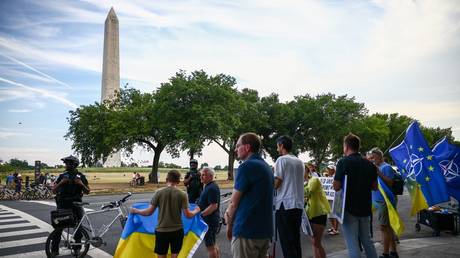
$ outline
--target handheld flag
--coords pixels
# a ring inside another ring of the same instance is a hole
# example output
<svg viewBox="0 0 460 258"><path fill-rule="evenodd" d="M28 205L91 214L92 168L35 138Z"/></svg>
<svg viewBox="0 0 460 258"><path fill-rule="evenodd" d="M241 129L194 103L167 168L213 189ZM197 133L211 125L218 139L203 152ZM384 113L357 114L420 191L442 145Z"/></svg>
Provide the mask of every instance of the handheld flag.
<svg viewBox="0 0 460 258"><path fill-rule="evenodd" d="M449 200L449 194L448 194L445 180L438 163L437 162L422 134L420 130L417 122L412 122L406 131L406 135L403 143L405 144L409 158L408 162L409 167L407 177L415 179L420 186L423 194L429 206L432 206Z"/></svg>
<svg viewBox="0 0 460 258"><path fill-rule="evenodd" d="M401 236L400 235L404 230L404 226L403 222L398 213L396 209L396 201L395 197L392 192L385 183L382 182L380 178L378 178L378 186L379 190L383 197L385 201L386 205L388 209L388 213L390 224L390 225L397 236Z"/></svg>
<svg viewBox="0 0 460 258"><path fill-rule="evenodd" d="M154 253L155 243L155 229L158 222L158 208L151 216L144 216L136 214L129 214L127 221L115 252L114 258L148 257L152 257L156 258L158 256ZM178 256L179 258L192 257L195 252L202 241L208 229L207 224L202 220L200 216L195 216L189 219L182 215L182 219L184 230L184 236L182 248ZM141 209L147 208L150 204L146 203L137 203L132 206ZM195 204L190 204L191 208L194 209Z"/></svg>
<svg viewBox="0 0 460 258"><path fill-rule="evenodd" d="M432 151L437 160L446 180L447 184L448 191L451 196L460 201L460 177L459 173L460 163L460 148L455 145L449 143L446 137L445 137L435 145Z"/></svg>
<svg viewBox="0 0 460 258"><path fill-rule="evenodd" d="M420 211L428 208L428 205L422 193L419 185L416 181L414 177L408 177L409 174L413 175L410 157L406 145L403 140L403 142L397 146L391 149L389 152L398 169L403 177L405 181L405 185L410 195L412 202L412 207L410 213L411 217L415 215Z"/></svg>

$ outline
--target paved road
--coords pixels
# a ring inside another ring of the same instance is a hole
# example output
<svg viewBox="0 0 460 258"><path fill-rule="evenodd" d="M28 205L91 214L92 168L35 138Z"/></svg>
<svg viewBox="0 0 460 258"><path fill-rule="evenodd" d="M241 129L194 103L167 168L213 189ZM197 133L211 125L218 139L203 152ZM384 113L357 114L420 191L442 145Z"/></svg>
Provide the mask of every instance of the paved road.
<svg viewBox="0 0 460 258"><path fill-rule="evenodd" d="M49 217L50 211L54 209L54 201L4 201L0 202L0 257L45 257L44 250L45 240L52 228L49 224ZM421 232L416 232L414 228L416 218L409 217L410 200L408 195L400 196L399 203L399 209L404 222L406 226L406 230L401 237L401 241L406 241L411 239L431 237L432 230L423 226ZM117 221L112 227L103 239L108 243L99 249L93 249L89 254L90 257L110 257L114 254L121 232L121 228ZM341 235L335 236L324 235L324 246L328 254L335 254L345 249L345 245ZM86 197L84 201L91 202L89 209L97 209L104 203L120 199L124 195L112 195L108 196L94 196ZM231 257L229 241L225 237L225 226L217 237L217 242L221 250L221 257ZM128 206L135 202L148 202L153 194L144 192L143 194L134 194L131 199L127 202ZM312 252L309 239L305 236L301 237L303 253L303 257L312 257ZM99 216L92 218L96 225L107 224L110 217L110 213L109 216ZM206 249L202 243L196 252L195 257L207 257ZM380 241L380 232L377 230L374 236L376 242ZM282 257L279 246L276 246L277 257ZM449 237L450 233L441 233L442 237ZM226 204L221 208L225 209ZM378 229L375 224L374 229Z"/></svg>

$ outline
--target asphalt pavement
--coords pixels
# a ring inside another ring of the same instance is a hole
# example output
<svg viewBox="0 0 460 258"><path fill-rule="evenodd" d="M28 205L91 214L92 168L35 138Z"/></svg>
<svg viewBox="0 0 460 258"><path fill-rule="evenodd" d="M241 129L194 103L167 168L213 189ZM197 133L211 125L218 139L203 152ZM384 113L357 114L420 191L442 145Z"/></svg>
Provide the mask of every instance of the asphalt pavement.
<svg viewBox="0 0 460 258"><path fill-rule="evenodd" d="M0 201L0 257L44 257L44 247L46 238L52 229L50 225L50 211L55 209L52 200L46 201ZM460 238L448 232L441 232L440 237L432 237L433 232L431 228L422 225L418 233L415 228L416 217L409 217L410 203L409 195L400 196L398 207L406 228L400 239L398 249L401 257L459 257L460 251ZM104 236L104 240L108 244L90 252L89 257L109 257L114 254L121 232L121 227L117 221ZM346 248L342 235L331 236L324 234L323 243L328 257L347 257ZM92 203L88 208L94 210L99 209L102 204L121 199L125 195L103 195L85 197L84 201ZM216 239L221 251L221 257L231 257L230 248L230 242L225 238L226 229L224 226ZM302 257L313 257L310 239L302 234L301 238L302 248ZM143 193L141 194L133 194L132 198L127 202L128 206L136 202L147 202L152 198L152 193ZM101 225L109 223L112 215L108 214L91 218L95 225ZM374 221L374 239L378 252L381 254L380 233ZM205 245L201 244L194 257L207 257ZM282 257L281 249L278 244L275 248L277 257ZM221 209L227 208L225 203ZM230 190L222 190L223 193Z"/></svg>

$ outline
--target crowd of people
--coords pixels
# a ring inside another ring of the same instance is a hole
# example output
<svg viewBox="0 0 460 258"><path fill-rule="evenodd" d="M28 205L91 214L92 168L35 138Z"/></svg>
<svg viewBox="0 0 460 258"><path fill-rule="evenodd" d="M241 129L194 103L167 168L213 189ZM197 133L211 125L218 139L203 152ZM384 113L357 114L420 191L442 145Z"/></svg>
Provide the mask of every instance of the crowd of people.
<svg viewBox="0 0 460 258"><path fill-rule="evenodd" d="M395 172L383 159L383 152L375 147L364 156L360 154L360 138L352 133L344 137L343 146L344 157L335 164L327 165L325 172L320 174L313 163L305 164L292 153L294 143L289 136L282 136L277 139L277 150L280 155L273 167L269 166L260 155L262 146L260 138L255 133L245 133L239 137L235 149L236 156L241 162L237 170L231 199L224 215L227 226L226 235L231 244L231 252L234 257L242 258L267 257L274 235L278 234L282 252L284 257L303 257L300 238L302 220L307 217L312 230L311 242L314 258L326 258L326 252L322 244L322 239L329 219L331 228L326 231L331 235L343 235L350 258L361 257L360 244L363 247L366 257L377 257L376 250L370 236L370 221L372 214L372 202L377 203L377 216L383 238L383 253L380 258L398 257L395 241L395 235L389 224L388 209L377 187L377 177L390 186ZM175 170L169 171L166 178L167 186L156 191L147 209L131 208L130 213L147 216L152 214L158 209L158 223L155 229L155 252L160 258L166 257L169 249L172 257L177 257L182 247L184 233L181 214L189 218L199 214L209 227L203 239L210 258L220 257L220 250L216 243L216 235L219 227L220 189L215 180L215 171L207 166L198 171L198 162L192 158L190 162L190 171L186 174L183 182L187 189L187 194L179 188L181 174ZM58 207L63 207L69 203L66 198L81 199L82 194L90 192L86 177L77 171L78 159L70 156L62 159L66 165L66 171L58 177L53 188ZM333 177L333 188L337 191L342 190L345 176L347 181L344 217L340 232L337 218L331 215L331 203L327 199L319 176ZM76 215L80 214L79 210L75 209Z"/></svg>
<svg viewBox="0 0 460 258"><path fill-rule="evenodd" d="M305 164L292 153L294 143L290 137L282 136L277 139L277 150L280 156L276 161L274 167L269 166L261 156L261 140L256 134L247 133L240 136L236 144L235 153L241 162L236 173L232 197L224 216L227 224L226 235L231 244L232 257L268 257L274 234L278 234L279 240L284 257L303 257L300 239L302 219L307 217L313 233L311 239L313 253L315 258L327 257L322 242L328 220L331 227L326 232L331 235L342 233L348 249L349 258L361 257L360 244L363 247L366 257L377 257L376 250L370 236L370 223L372 202L377 203L377 216L383 238L383 253L380 257L398 257L395 241L395 235L389 224L388 210L377 187L377 177L381 178L385 184L392 185L392 179L395 172L383 159L383 152L377 148L370 150L365 157L360 154L360 138L352 133L344 137L343 146L344 157L335 164L328 164L324 172L320 173L312 162ZM156 237L155 252L161 257L166 257L167 247L171 245L172 257L177 257L182 243L183 231L180 215L182 211L188 217L197 214L201 211L201 215L210 228L203 239L208 251L209 257L220 257L220 252L216 242L216 229L219 222L220 190L214 179L214 170L207 167L198 172L198 161L190 160L190 171L185 175L184 184L187 188L187 195L177 187L180 181L180 173L173 170L167 174L167 187L157 191L148 209L143 210L131 209L132 213L150 215L159 207L159 223L156 229ZM319 176L333 177L333 188L337 191L342 190L345 174L348 178L347 182L344 218L340 232L338 219L331 215L331 202L327 199ZM189 211L188 202L199 204ZM172 204L169 200L176 200Z"/></svg>

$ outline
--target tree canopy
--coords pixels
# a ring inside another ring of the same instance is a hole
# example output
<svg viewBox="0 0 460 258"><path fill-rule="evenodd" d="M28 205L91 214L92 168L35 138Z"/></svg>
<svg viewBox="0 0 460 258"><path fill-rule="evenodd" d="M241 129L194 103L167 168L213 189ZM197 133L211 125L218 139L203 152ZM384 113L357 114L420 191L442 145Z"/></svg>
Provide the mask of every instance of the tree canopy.
<svg viewBox="0 0 460 258"><path fill-rule="evenodd" d="M150 92L142 92L136 89L122 88L115 100L83 106L71 111L68 118L69 128L65 137L72 141L72 148L81 156L82 164L90 166L106 160L111 153L122 150L128 155L138 146L153 151L154 155L149 181L157 183L160 157L164 150L174 157L178 157L181 151L187 151L191 159L200 154L204 146L212 142L217 143L228 155L228 163L225 167L228 171L228 179L233 179L233 169L235 158L235 146L239 136L246 132L253 132L261 136L265 155L274 160L278 157L276 139L282 135L290 135L294 140L293 153L307 152L316 164L334 160L342 156L342 137L352 131L362 139L363 152L377 146L384 151L402 140L402 135L413 118L398 114L369 114L364 104L356 101L354 97L343 95L339 96L329 93L312 96L308 94L294 97L291 101L282 102L276 93L261 97L256 90L245 88L237 90L235 77L223 74L209 75L201 70L189 74L184 71L178 72L158 88ZM422 126L422 131L431 146L445 135L453 142L452 128L435 128Z"/></svg>

